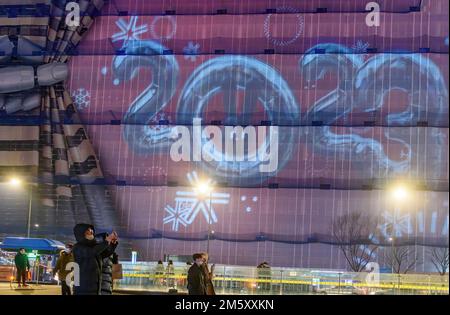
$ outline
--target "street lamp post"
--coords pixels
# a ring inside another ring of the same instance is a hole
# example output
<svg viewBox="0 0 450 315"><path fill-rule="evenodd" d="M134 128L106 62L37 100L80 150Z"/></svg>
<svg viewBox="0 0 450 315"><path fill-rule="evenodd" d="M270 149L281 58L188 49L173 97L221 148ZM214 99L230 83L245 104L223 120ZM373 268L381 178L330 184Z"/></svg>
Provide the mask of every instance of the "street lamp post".
<svg viewBox="0 0 450 315"><path fill-rule="evenodd" d="M208 225L208 229L207 246L207 252L209 256L210 245L211 231L211 220L212 216L211 201L212 190L210 188L209 191L209 206Z"/></svg>
<svg viewBox="0 0 450 315"><path fill-rule="evenodd" d="M26 235L28 239L30 237L31 225L32 205L32 203L33 185L30 183L23 185L26 186L24 187L29 186L29 200L28 204L27 223L27 231ZM22 185L22 181L18 178L14 177L9 180L10 185L17 187Z"/></svg>
<svg viewBox="0 0 450 315"><path fill-rule="evenodd" d="M395 274L394 270L395 260L395 244L394 246L395 238L395 224L396 210L394 210L392 222L391 231L391 237L388 239L391 244L391 276L393 287L394 292L395 290Z"/></svg>
<svg viewBox="0 0 450 315"><path fill-rule="evenodd" d="M33 185L29 184L30 192L28 208L27 228L27 238L30 238L31 220L32 208L32 192L33 194L32 186Z"/></svg>
<svg viewBox="0 0 450 315"><path fill-rule="evenodd" d="M196 188L197 192L205 198L206 196L209 200L208 201L208 226L207 245L207 252L209 255L210 245L211 232L212 208L212 194L213 188L211 183L211 179L206 181L198 183L197 187Z"/></svg>
<svg viewBox="0 0 450 315"><path fill-rule="evenodd" d="M391 243L391 256L392 254L391 261L391 270L392 280L394 284L395 289L395 275L394 268L396 257L395 241L396 235L396 218L398 210L399 204L405 203L407 199L409 194L409 190L403 185L398 185L392 192L394 200L395 198L394 212L392 218L392 234L390 239ZM397 271L400 272L400 270Z"/></svg>

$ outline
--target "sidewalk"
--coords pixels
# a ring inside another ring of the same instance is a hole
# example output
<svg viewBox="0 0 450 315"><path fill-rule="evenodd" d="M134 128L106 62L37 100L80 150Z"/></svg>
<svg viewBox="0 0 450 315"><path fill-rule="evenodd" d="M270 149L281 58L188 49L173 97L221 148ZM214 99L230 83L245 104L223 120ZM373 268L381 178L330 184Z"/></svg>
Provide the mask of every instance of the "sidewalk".
<svg viewBox="0 0 450 315"><path fill-rule="evenodd" d="M37 285L31 284L26 288L17 288L17 284L15 283L12 284L12 289L9 282L0 282L0 295L61 295L61 290L60 286L56 285L43 285L39 284ZM155 291L132 291L118 290L113 293L115 295L167 295L169 292Z"/></svg>
<svg viewBox="0 0 450 315"><path fill-rule="evenodd" d="M17 288L17 284L13 283L11 289L11 284L8 282L0 282L0 295L59 295L61 291L59 286L55 285L42 285L38 284L38 285L31 284L26 288Z"/></svg>

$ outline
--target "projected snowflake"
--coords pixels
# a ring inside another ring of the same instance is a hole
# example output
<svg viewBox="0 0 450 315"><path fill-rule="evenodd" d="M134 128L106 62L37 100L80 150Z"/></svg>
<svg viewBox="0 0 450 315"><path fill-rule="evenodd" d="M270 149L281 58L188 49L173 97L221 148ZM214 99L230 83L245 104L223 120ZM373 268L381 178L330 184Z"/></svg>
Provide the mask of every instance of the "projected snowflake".
<svg viewBox="0 0 450 315"><path fill-rule="evenodd" d="M73 102L78 110L82 110L88 108L90 104L91 98L90 94L86 89L82 88L79 88L73 92L72 93Z"/></svg>
<svg viewBox="0 0 450 315"><path fill-rule="evenodd" d="M112 42L123 41L122 47L125 47L130 40L140 40L140 35L148 31L148 25L144 24L137 26L137 22L138 18L137 16L131 16L131 17L128 23L122 18L120 18L116 21L116 25L119 27L120 31L112 35Z"/></svg>
<svg viewBox="0 0 450 315"><path fill-rule="evenodd" d="M403 235L407 235L411 234L412 229L411 222L411 218L409 214L399 215L394 211L394 213L386 212L382 215L385 219L385 223L379 225L379 229L386 238L393 237L402 237Z"/></svg>
<svg viewBox="0 0 450 315"><path fill-rule="evenodd" d="M181 224L186 227L195 221L199 214L202 214L207 223L217 223L218 221L217 215L213 207L214 204L229 204L230 194L217 192L211 192L209 196L203 196L193 188L191 191L176 191L175 207L168 205L163 209L167 212L167 216L163 218L163 224L172 224L172 231L178 231ZM187 176L189 182L192 187L195 187L200 181L197 174L194 170L192 173L188 173ZM208 185L214 185L214 182L210 181Z"/></svg>
<svg viewBox="0 0 450 315"><path fill-rule="evenodd" d="M184 58L193 62L197 61L196 60L197 56L199 53L200 44L195 44L191 41L190 41L187 46L183 48L183 51L185 55Z"/></svg>
<svg viewBox="0 0 450 315"><path fill-rule="evenodd" d="M181 223L185 228L188 224L185 217L190 210L189 206L184 208L180 206L177 206L174 208L168 205L165 207L165 211L169 214L163 219L163 224L172 223L172 230L177 232Z"/></svg>

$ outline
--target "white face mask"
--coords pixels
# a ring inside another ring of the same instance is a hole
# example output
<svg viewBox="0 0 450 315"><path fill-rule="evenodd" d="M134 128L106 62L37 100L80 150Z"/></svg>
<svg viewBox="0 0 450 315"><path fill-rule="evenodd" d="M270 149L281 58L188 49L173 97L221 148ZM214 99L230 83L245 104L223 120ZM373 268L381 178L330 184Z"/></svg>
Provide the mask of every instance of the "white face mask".
<svg viewBox="0 0 450 315"><path fill-rule="evenodd" d="M65 249L65 251L68 255L69 254L71 253L71 249Z"/></svg>
<svg viewBox="0 0 450 315"><path fill-rule="evenodd" d="M88 240L93 240L95 236L92 234L88 235L87 235L84 237Z"/></svg>

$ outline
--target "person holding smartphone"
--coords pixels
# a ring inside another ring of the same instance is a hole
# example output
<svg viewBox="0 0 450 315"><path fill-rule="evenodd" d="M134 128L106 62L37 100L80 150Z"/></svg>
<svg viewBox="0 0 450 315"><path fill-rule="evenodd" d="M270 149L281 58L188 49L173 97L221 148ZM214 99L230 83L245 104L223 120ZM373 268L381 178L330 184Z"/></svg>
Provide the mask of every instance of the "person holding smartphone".
<svg viewBox="0 0 450 315"><path fill-rule="evenodd" d="M114 244L118 238L117 234L113 232L100 241L95 239L95 233L94 226L89 224L77 224L74 228L74 234L77 242L73 247L74 262L78 265L78 276L76 271L73 276L79 278L74 280L74 295L100 295L101 293L102 271L103 259L112 255L115 248Z"/></svg>
<svg viewBox="0 0 450 315"><path fill-rule="evenodd" d="M112 252L110 256L103 258L102 263L102 268L101 291L101 295L112 295L113 287L113 267L114 263L117 263L118 259L115 250L118 245L118 238L111 240L111 248ZM99 243L105 241L108 236L108 233L101 233L96 235L96 238Z"/></svg>

